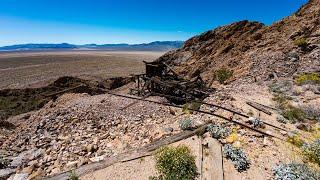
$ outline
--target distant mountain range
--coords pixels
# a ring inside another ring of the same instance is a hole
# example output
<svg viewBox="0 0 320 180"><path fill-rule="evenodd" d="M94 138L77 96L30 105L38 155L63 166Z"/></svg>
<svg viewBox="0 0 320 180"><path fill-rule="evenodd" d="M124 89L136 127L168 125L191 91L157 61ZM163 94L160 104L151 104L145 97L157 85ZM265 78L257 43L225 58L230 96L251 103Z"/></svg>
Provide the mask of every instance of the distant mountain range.
<svg viewBox="0 0 320 180"><path fill-rule="evenodd" d="M181 48L184 42L182 41L155 41L155 42L139 44L101 44L103 45L93 44L77 45L65 43L57 44L23 44L7 46L0 47L0 51L31 51L52 50L79 50L83 49L98 50L127 50L156 51L167 51L173 49Z"/></svg>

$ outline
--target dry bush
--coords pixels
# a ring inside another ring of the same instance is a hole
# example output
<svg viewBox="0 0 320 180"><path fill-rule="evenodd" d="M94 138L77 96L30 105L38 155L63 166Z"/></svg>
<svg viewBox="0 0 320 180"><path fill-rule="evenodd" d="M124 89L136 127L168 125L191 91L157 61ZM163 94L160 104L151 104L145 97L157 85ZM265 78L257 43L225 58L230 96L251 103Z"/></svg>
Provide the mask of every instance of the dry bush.
<svg viewBox="0 0 320 180"><path fill-rule="evenodd" d="M302 74L298 76L295 80L295 81L298 85L311 84L320 84L320 77L319 73L304 73L306 74Z"/></svg>

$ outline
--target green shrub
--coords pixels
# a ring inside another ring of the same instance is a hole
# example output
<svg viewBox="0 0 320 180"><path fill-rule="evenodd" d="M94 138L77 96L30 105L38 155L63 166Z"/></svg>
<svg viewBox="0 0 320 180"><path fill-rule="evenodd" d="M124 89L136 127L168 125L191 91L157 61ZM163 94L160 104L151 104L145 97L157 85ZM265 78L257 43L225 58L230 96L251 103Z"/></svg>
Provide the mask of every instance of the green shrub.
<svg viewBox="0 0 320 180"><path fill-rule="evenodd" d="M227 137L231 132L231 130L224 126L220 125L217 125L211 124L209 125L208 125L207 129L209 133L210 133L213 138L218 139Z"/></svg>
<svg viewBox="0 0 320 180"><path fill-rule="evenodd" d="M184 103L182 111L186 113L191 113L195 110L199 110L202 104L203 103L197 102L189 102L185 104Z"/></svg>
<svg viewBox="0 0 320 180"><path fill-rule="evenodd" d="M176 147L164 147L158 150L155 155L156 159L156 168L160 175L157 179L172 180L193 180L196 178L197 174L197 168L195 162L195 157L191 155L189 148L185 146L180 146ZM152 177L153 179L158 177Z"/></svg>
<svg viewBox="0 0 320 180"><path fill-rule="evenodd" d="M292 163L288 164L280 164L280 165L273 168L274 179L277 180L318 180L320 177L320 173L310 168L304 164L301 164Z"/></svg>
<svg viewBox="0 0 320 180"><path fill-rule="evenodd" d="M288 100L291 100L291 97L287 96L286 94L280 93L276 93L272 99L272 100L276 102L278 108L283 109L285 109L286 108L288 104Z"/></svg>
<svg viewBox="0 0 320 180"><path fill-rule="evenodd" d="M308 43L306 39L304 38L298 38L300 39L296 39L294 42L295 45L301 48L306 48L308 45Z"/></svg>
<svg viewBox="0 0 320 180"><path fill-rule="evenodd" d="M320 75L317 73L305 73L307 74L302 74L297 77L296 80L295 80L298 85L309 84L320 84Z"/></svg>
<svg viewBox="0 0 320 180"><path fill-rule="evenodd" d="M302 147L303 151L303 153L305 156L309 161L317 163L319 166L320 164L320 139L315 140L313 143L308 144L304 144Z"/></svg>
<svg viewBox="0 0 320 180"><path fill-rule="evenodd" d="M239 148L233 146L229 144L225 144L227 145L224 145L223 150L224 155L226 158L231 160L235 167L239 172L241 172L245 171L250 168L250 164L251 164L249 159L245 153L244 151Z"/></svg>
<svg viewBox="0 0 320 180"><path fill-rule="evenodd" d="M306 118L304 111L299 108L289 105L288 105L284 111L282 112L282 116L287 119L292 123L294 123L298 121L302 121L305 120L305 116Z"/></svg>
<svg viewBox="0 0 320 180"><path fill-rule="evenodd" d="M233 72L232 71L225 68L222 68L218 70L215 73L215 78L219 83L224 84L225 82L226 81L232 77L233 76Z"/></svg>
<svg viewBox="0 0 320 180"><path fill-rule="evenodd" d="M73 171L72 169L71 173L70 171L68 175L70 180L78 180L79 179L74 169Z"/></svg>
<svg viewBox="0 0 320 180"><path fill-rule="evenodd" d="M296 146L297 147L301 147L303 146L305 142L301 139L299 135L295 134L293 135L288 137L287 141L292 144Z"/></svg>
<svg viewBox="0 0 320 180"><path fill-rule="evenodd" d="M191 119L187 118L188 119L184 119L180 120L179 125L182 130L191 130L193 126L193 123Z"/></svg>

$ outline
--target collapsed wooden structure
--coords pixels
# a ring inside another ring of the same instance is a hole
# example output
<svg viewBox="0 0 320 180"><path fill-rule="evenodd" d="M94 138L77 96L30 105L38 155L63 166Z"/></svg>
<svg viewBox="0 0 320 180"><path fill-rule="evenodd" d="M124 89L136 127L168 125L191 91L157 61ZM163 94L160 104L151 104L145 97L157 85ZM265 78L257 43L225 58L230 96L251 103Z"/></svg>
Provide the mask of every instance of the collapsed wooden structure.
<svg viewBox="0 0 320 180"><path fill-rule="evenodd" d="M165 63L161 62L145 62L145 69L146 73L144 74L134 75L137 86L135 89L131 89L130 93L134 95L143 96L157 95L158 96L165 96L171 102L178 104L182 104L188 101L197 100L202 100L209 95L209 93L214 90L207 87L201 77L199 76L190 80L185 79L175 72L170 66ZM184 99L171 98L167 96L183 98Z"/></svg>

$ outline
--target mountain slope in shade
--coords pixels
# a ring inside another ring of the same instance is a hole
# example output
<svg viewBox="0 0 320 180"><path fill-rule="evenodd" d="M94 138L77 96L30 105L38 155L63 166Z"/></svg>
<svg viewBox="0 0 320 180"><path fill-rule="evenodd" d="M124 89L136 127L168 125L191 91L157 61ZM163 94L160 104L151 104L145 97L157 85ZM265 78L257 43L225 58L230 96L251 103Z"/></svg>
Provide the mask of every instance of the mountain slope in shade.
<svg viewBox="0 0 320 180"><path fill-rule="evenodd" d="M157 60L166 62L174 67L177 72L190 78L200 75L209 85L213 82L215 71L223 67L228 68L234 71L234 76L233 80L242 77L246 77L250 80L266 79L276 76L280 77L291 76L295 73L307 71L320 71L320 0L310 0L307 4L303 6L294 14L268 26L258 22L241 21L217 28L187 40L182 48L168 52ZM305 39L308 43L308 48L303 50L296 45L297 39Z"/></svg>
<svg viewBox="0 0 320 180"><path fill-rule="evenodd" d="M166 51L179 48L182 47L183 41L155 41L155 42L140 44L105 44L99 45L95 44L77 45L70 44L66 43L58 44L24 44L8 46L0 47L0 51L17 51L26 50L24 51L31 50L47 50L64 49L68 50L73 49L77 50L78 49L91 49L112 50L136 50L157 51Z"/></svg>

